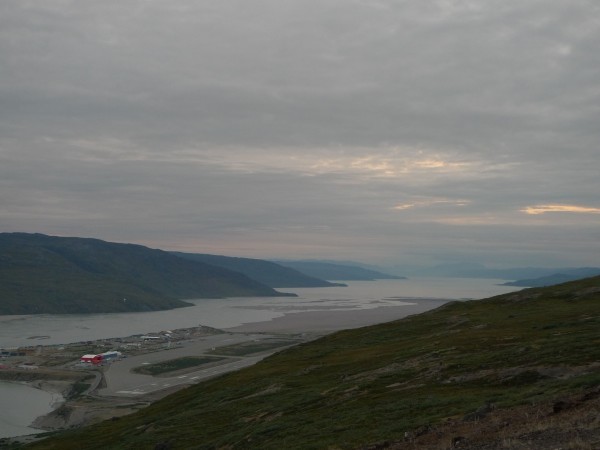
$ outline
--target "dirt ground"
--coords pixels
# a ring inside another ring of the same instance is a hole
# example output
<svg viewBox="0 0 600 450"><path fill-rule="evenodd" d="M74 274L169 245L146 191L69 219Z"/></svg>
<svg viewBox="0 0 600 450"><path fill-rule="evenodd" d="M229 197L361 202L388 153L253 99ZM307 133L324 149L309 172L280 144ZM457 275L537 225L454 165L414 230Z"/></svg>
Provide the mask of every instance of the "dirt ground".
<svg viewBox="0 0 600 450"><path fill-rule="evenodd" d="M399 442L382 442L363 447L362 450L449 450L453 449L490 450L600 450L600 386L577 396L559 399L549 402L506 409L495 409L493 405L484 405L474 414L449 420L445 423L429 428L407 431L404 440Z"/></svg>

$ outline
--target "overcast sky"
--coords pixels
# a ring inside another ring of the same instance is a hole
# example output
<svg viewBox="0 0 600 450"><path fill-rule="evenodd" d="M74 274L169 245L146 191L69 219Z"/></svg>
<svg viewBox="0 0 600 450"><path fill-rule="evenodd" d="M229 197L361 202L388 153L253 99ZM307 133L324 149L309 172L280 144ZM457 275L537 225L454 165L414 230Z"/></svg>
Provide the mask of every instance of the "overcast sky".
<svg viewBox="0 0 600 450"><path fill-rule="evenodd" d="M139 243L156 248L242 256L355 260L369 263L430 265L470 260L494 266L600 266L600 4L595 0L173 0L102 0L10 0L0 2L0 231L21 231Z"/></svg>

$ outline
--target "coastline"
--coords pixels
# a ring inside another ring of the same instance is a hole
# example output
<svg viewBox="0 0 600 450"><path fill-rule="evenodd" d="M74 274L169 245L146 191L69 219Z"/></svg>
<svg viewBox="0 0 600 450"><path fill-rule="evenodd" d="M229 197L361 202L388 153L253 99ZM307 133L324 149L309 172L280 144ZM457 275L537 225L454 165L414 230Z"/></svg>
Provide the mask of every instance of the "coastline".
<svg viewBox="0 0 600 450"><path fill-rule="evenodd" d="M282 316L260 322L252 322L224 329L229 332L252 333L266 332L271 333L312 333L325 334L345 329L363 327L401 319L408 316L422 313L436 308L454 300L450 299L426 298L401 298L402 304L397 306L382 306L366 309L315 311L296 312L286 313Z"/></svg>
<svg viewBox="0 0 600 450"><path fill-rule="evenodd" d="M0 380L4 386L15 385L16 392L20 392L25 397L13 398L13 401L24 401L26 405L33 400L35 405L42 401L51 410L37 417L27 414L23 415L22 405L17 405L17 410L20 411L12 420L7 422L8 426L8 436L0 437L0 448L4 448L4 445L13 443L24 444L40 439L49 430L38 425L37 421L50 415L62 406L66 401L66 394L71 390L72 382L67 380L33 379L18 379L20 374L13 374L16 375L13 379L7 379L4 377ZM23 434L11 435L11 424L13 428L12 433L18 431ZM38 396L43 394L33 393L34 390L40 391L44 393L41 398ZM12 391L14 388L8 388Z"/></svg>
<svg viewBox="0 0 600 450"><path fill-rule="evenodd" d="M342 310L338 309L314 311L291 312L267 321L247 323L222 330L227 333L241 333L302 334L312 335L311 340L316 337L345 329L363 327L396 320L431 310L453 300L433 298L398 298L398 306L386 305L365 309ZM56 407L50 413L37 417L29 427L41 430L40 432L80 427L115 417L132 413L175 391L167 390L155 394L137 398L136 400L101 397L94 395L94 390L90 390L83 400L78 398L69 398L69 393L82 374L71 373L66 379L59 377L55 379L39 373L27 372L19 375L30 380L17 379L8 381L24 384L54 394L62 396L62 401L57 402ZM7 438L12 442L26 443L38 439L37 434Z"/></svg>
<svg viewBox="0 0 600 450"><path fill-rule="evenodd" d="M68 371L46 371L42 369L41 371L4 371L0 372L0 379L3 383L19 385L39 390L51 395L51 399L49 403L51 410L46 413L33 418L29 424L23 426L36 430L29 434L18 436L0 438L0 444L2 439L21 443L30 442L38 438L38 435L58 428L48 420L69 401L69 395L72 391L73 387L81 378L82 374L73 373Z"/></svg>

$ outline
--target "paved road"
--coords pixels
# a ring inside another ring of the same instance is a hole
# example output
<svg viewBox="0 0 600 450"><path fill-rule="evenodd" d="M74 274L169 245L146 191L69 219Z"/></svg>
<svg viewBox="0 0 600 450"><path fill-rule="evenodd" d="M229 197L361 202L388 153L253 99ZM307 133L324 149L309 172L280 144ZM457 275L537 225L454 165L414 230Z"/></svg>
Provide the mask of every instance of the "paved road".
<svg viewBox="0 0 600 450"><path fill-rule="evenodd" d="M243 356L227 357L217 365L205 366L199 366L197 370L181 375L170 377L155 377L147 375L132 373L131 369L144 365L170 360L186 356L201 356L206 352L215 348L250 341L258 341L273 338L273 336L258 334L224 334L210 336L183 343L181 347L176 347L162 351L135 356L114 362L106 369L105 376L107 387L98 391L99 395L110 396L137 397L181 385L189 385L214 376L233 371L252 365L279 349L275 349L250 356Z"/></svg>

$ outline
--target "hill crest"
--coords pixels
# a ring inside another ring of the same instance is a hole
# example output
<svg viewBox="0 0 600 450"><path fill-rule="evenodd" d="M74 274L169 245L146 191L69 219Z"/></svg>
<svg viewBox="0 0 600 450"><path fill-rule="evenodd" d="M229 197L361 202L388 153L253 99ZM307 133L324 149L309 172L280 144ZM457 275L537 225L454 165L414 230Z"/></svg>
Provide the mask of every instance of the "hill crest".
<svg viewBox="0 0 600 450"><path fill-rule="evenodd" d="M327 280L358 281L371 281L385 279L405 279L405 277L397 276L366 268L354 265L308 260L279 260L281 261L274 261L283 266L289 267L305 274L315 277Z"/></svg>
<svg viewBox="0 0 600 450"><path fill-rule="evenodd" d="M322 287L339 286L342 284L336 283L332 283L316 277L307 275L297 270L274 262L258 259L205 254L172 252L174 255L194 261L198 261L217 266L242 273L251 278L273 288L310 287Z"/></svg>
<svg viewBox="0 0 600 450"><path fill-rule="evenodd" d="M115 243L89 238L57 237L40 234L14 233L0 233L0 282L2 298L0 314L79 313L142 311L168 309L190 305L180 299L237 296L286 296L242 274L199 262L185 260L161 250L151 249L140 245Z"/></svg>

